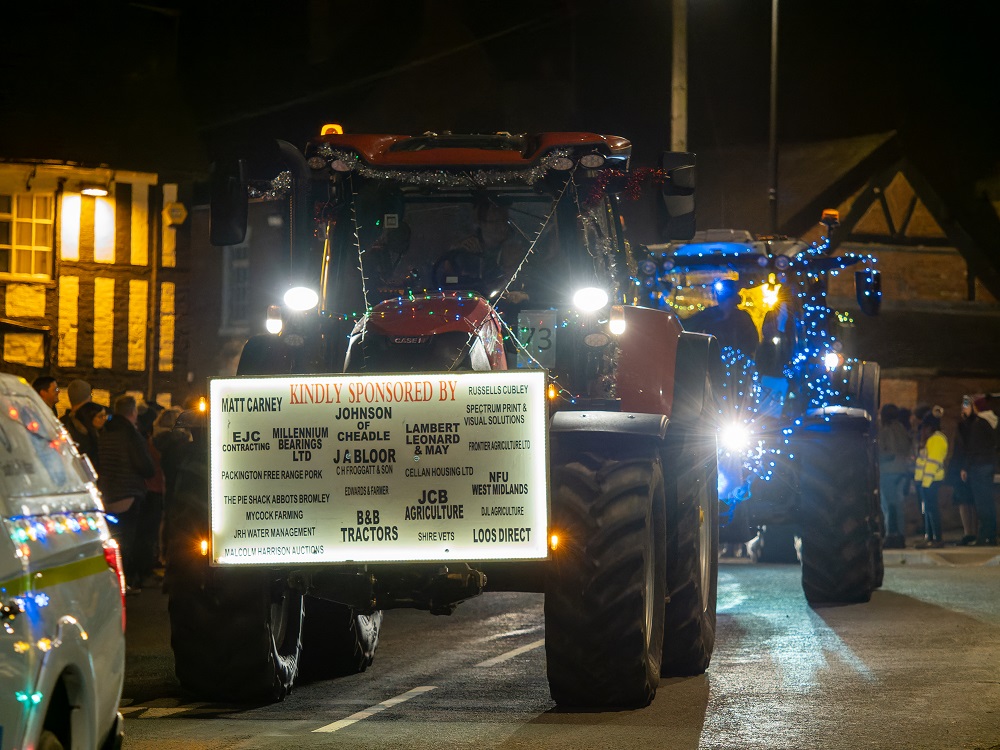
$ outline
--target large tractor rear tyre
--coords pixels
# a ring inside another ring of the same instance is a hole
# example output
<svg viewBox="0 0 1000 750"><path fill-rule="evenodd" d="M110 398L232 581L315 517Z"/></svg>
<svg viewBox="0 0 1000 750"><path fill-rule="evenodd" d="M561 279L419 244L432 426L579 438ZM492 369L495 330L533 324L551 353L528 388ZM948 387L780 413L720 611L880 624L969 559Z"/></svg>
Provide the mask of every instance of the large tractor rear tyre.
<svg viewBox="0 0 1000 750"><path fill-rule="evenodd" d="M283 582L258 571L216 571L211 585L206 587L188 586L176 579L170 591L168 606L177 679L185 689L209 699L245 702L268 702L282 700L287 696L297 675L301 646L301 631L303 612L303 597L284 586Z"/></svg>
<svg viewBox="0 0 1000 750"><path fill-rule="evenodd" d="M717 487L712 483L715 475L707 466L696 466L677 478L678 502L667 502L667 604L664 619L663 652L660 674L665 677L686 677L703 673L711 662L715 644L716 600L718 593L719 553L719 511Z"/></svg>
<svg viewBox="0 0 1000 750"><path fill-rule="evenodd" d="M545 603L545 628L548 678L552 697L559 706L590 707L643 707L652 701L659 682L663 640L666 556L664 483L660 462L651 449L645 458L600 456L582 451L571 452L553 471L553 526L561 536L547 584Z"/></svg>
<svg viewBox="0 0 1000 750"><path fill-rule="evenodd" d="M880 398L880 366L877 362L863 361L853 368L848 386L848 394L851 401L867 411L872 421L872 427L877 435L881 405ZM876 522L872 537L869 543L871 563L876 582L876 588L881 587L884 576L884 562L882 552L882 541L886 536L885 520L882 515L881 504L877 496L873 496L874 505L872 513ZM878 440L873 445L875 453L870 469L874 475L872 481L877 488L880 484L879 477Z"/></svg>
<svg viewBox="0 0 1000 750"><path fill-rule="evenodd" d="M813 605L869 602L873 590L878 587L877 566L873 558L877 519L873 516L874 476L870 466L872 455L869 435L864 432L835 430L805 442L798 449L803 466L801 476L802 584L806 600Z"/></svg>
<svg viewBox="0 0 1000 750"><path fill-rule="evenodd" d="M701 435L694 429L683 435L679 452L669 449L665 452L669 486L676 489L667 493L667 591L661 676L670 677L703 674L709 666L715 642L719 544L717 462L718 454L713 432ZM668 446L674 444L674 439L668 439Z"/></svg>
<svg viewBox="0 0 1000 750"><path fill-rule="evenodd" d="M298 670L304 597L286 588L282 581L258 570L211 570L201 552L199 542L207 533L208 513L206 466L204 458L194 451L180 467L167 513L167 566L165 579L176 675L182 686L194 693L213 700L260 701L281 700L289 693Z"/></svg>
<svg viewBox="0 0 1000 750"><path fill-rule="evenodd" d="M884 581L884 568L883 545L882 534L879 532L872 532L869 542L869 549L870 563L873 571L874 585L875 589L881 588Z"/></svg>
<svg viewBox="0 0 1000 750"><path fill-rule="evenodd" d="M358 613L346 605L307 596L305 600L305 616L302 635L303 647L300 663L300 676L306 680L323 680L364 672L373 662L378 643L383 614L380 609L368 615Z"/></svg>

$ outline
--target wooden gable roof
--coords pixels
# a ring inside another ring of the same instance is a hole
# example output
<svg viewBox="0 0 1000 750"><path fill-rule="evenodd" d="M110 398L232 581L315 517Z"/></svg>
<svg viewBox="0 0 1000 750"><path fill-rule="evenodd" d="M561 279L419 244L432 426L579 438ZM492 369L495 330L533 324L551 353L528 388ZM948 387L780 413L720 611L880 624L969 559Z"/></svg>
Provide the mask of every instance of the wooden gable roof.
<svg viewBox="0 0 1000 750"><path fill-rule="evenodd" d="M970 201L952 191L939 190L906 154L895 131L867 136L782 146L779 152L778 196L778 233L814 241L826 230L818 221L824 209L839 208L841 224L831 241L834 247L843 242L903 246L955 247L967 262L970 273L996 298L1000 300L1000 216L985 195ZM768 217L766 152L757 146L699 155L698 222L700 228L731 226L766 233Z"/></svg>
<svg viewBox="0 0 1000 750"><path fill-rule="evenodd" d="M946 197L935 188L913 162L893 149L895 158L869 175L848 196L832 187L820 193L829 205L839 207L841 225L830 242L833 248L844 242L905 246L955 247L964 258L971 274L996 298L1000 299L1000 220L994 207L984 196L970 205L962 205L952 196ZM791 231L809 241L818 239L821 232L814 219L798 216L799 227L789 226ZM813 225L807 229L802 227L811 220Z"/></svg>

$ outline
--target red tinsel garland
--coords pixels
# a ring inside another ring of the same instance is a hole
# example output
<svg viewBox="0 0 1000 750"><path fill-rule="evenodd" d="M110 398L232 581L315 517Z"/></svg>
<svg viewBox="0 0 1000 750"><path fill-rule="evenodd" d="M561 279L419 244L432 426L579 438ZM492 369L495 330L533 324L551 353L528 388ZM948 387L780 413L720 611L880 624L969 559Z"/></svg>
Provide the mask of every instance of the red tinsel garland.
<svg viewBox="0 0 1000 750"><path fill-rule="evenodd" d="M601 200L607 191L607 187L612 180L619 180L625 177L625 183L621 193L630 200L638 200L642 193L642 185L648 180L660 186L670 178L667 170L652 168L638 168L629 172L618 170L605 170L595 179L585 201L586 205L592 205Z"/></svg>

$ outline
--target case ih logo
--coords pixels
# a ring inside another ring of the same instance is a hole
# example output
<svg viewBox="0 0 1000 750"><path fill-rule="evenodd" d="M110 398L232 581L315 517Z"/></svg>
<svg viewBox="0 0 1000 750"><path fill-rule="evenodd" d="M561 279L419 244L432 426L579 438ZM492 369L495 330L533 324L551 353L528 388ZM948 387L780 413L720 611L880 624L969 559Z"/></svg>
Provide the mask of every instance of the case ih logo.
<svg viewBox="0 0 1000 750"><path fill-rule="evenodd" d="M429 340L430 336L401 336L397 337L392 337L392 344L421 344L425 343Z"/></svg>

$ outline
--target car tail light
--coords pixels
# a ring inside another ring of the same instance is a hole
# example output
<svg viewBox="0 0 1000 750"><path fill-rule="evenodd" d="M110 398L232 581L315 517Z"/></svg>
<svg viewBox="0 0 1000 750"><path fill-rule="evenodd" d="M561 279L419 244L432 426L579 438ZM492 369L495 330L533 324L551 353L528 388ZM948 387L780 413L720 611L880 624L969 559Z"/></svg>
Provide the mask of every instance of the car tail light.
<svg viewBox="0 0 1000 750"><path fill-rule="evenodd" d="M105 560L118 577L122 608L122 629L124 633L126 622L125 598L126 586L125 577L123 571L121 552L117 541L113 539L107 539L103 545Z"/></svg>

